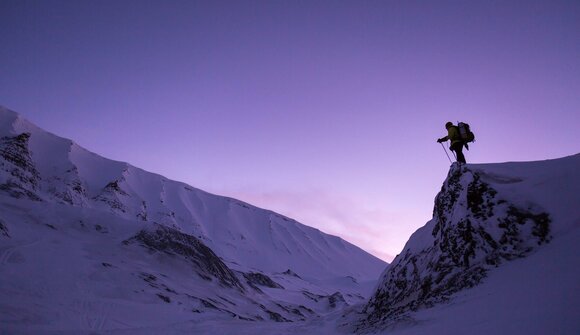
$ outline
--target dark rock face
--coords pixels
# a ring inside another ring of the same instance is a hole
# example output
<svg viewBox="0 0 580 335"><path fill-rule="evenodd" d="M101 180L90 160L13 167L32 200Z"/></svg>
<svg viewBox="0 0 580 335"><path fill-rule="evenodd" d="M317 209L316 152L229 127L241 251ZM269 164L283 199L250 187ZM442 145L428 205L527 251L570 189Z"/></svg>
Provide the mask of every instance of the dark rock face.
<svg viewBox="0 0 580 335"><path fill-rule="evenodd" d="M2 137L0 140L0 169L9 173L8 178L0 178L0 191L4 191L13 197L20 198L28 198L32 200L41 201L41 198L35 193L39 186L40 176L32 160L28 145L30 137L30 133L23 133L13 137Z"/></svg>
<svg viewBox="0 0 580 335"><path fill-rule="evenodd" d="M148 221L147 209L147 205L145 201L142 201L140 210L138 214L136 214L136 216L139 220L144 221Z"/></svg>
<svg viewBox="0 0 580 335"><path fill-rule="evenodd" d="M302 291L302 293L306 298L310 299L315 302L320 302L325 303L328 308L334 309L340 306L344 307L350 305L346 301L344 297L341 292L336 292L331 295L321 295L312 293L308 291Z"/></svg>
<svg viewBox="0 0 580 335"><path fill-rule="evenodd" d="M335 292L335 293L329 296L328 297L329 307L333 309L337 307L339 305L348 305L342 294L339 292Z"/></svg>
<svg viewBox="0 0 580 335"><path fill-rule="evenodd" d="M155 230L151 231L143 230L133 237L123 242L127 245L138 243L152 250L182 257L192 263L197 273L203 278L207 280L211 280L215 278L223 285L227 287L236 288L243 292L243 286L232 270L228 268L214 252L195 237L167 227L157 225Z"/></svg>
<svg viewBox="0 0 580 335"><path fill-rule="evenodd" d="M301 279L302 279L301 277L290 269L286 270L286 271L281 274L283 274L295 277Z"/></svg>
<svg viewBox="0 0 580 335"><path fill-rule="evenodd" d="M24 133L12 137L8 136L0 138L0 171L6 172L3 178L0 176L0 191L3 191L16 198L26 198L37 201L47 200L47 198L53 197L62 203L73 205L82 205L83 201L86 197L86 191L78 176L77 168L73 166L69 169L59 176L41 176L33 160L29 149L30 133Z"/></svg>
<svg viewBox="0 0 580 335"><path fill-rule="evenodd" d="M0 236L10 237L9 232L8 234L8 229L4 222L1 219L0 221Z"/></svg>
<svg viewBox="0 0 580 335"><path fill-rule="evenodd" d="M116 180L108 183L103 189L101 193L97 196L92 199L98 201L108 204L113 210L115 210L124 213L126 213L128 210L121 200L122 198L129 197L129 194L123 190L120 184L124 180Z"/></svg>
<svg viewBox="0 0 580 335"><path fill-rule="evenodd" d="M29 147L31 133L23 133L16 136L7 136L0 138L0 192L4 192L15 198L26 198L37 201L53 198L62 203L78 206L82 206L87 200L87 191L78 174L78 168L73 165L61 174L49 176L41 176L33 160ZM123 190L122 185L123 179L112 181L105 186L100 194L91 200L107 203L114 210L124 213L128 210L123 203L124 198L130 197L128 193Z"/></svg>
<svg viewBox="0 0 580 335"><path fill-rule="evenodd" d="M30 155L28 148L28 144L31 134L29 133L24 133L13 137L2 137L0 140L0 156L6 161L11 163L22 170L31 172L31 174L35 175L39 174L37 173L34 166L31 162ZM22 179L23 182L31 180L26 179Z"/></svg>
<svg viewBox="0 0 580 335"><path fill-rule="evenodd" d="M547 213L529 208L521 208L498 197L498 192L482 180L480 174L464 166L454 165L450 171L448 177L436 199L431 230L432 243L407 248L396 258L382 277L381 283L364 310L366 316L359 324L359 331L369 330L405 317L408 312L427 307L448 300L452 294L480 283L490 269L506 261L525 256L542 244L550 241L550 218ZM413 238L407 244L412 246Z"/></svg>
<svg viewBox="0 0 580 335"><path fill-rule="evenodd" d="M271 288L284 289L281 285L272 280L271 278L266 275L265 275L261 273L251 272L249 273L244 273L243 275L247 282L250 286L254 287L257 285Z"/></svg>
<svg viewBox="0 0 580 335"><path fill-rule="evenodd" d="M73 165L70 169L66 170L62 176L56 176L56 175L48 177L44 184L49 194L50 194L60 202L66 204L78 206L82 206L87 197L87 192L79 176L77 167Z"/></svg>
<svg viewBox="0 0 580 335"><path fill-rule="evenodd" d="M266 310L266 313L269 315L270 319L276 322L292 322L292 321L286 318L285 318L280 314L279 313L268 310Z"/></svg>

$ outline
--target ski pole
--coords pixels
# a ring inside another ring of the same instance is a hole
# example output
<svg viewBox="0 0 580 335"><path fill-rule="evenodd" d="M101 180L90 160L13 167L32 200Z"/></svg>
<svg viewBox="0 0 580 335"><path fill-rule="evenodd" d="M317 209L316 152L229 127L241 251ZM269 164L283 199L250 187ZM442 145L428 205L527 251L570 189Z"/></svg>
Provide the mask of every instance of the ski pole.
<svg viewBox="0 0 580 335"><path fill-rule="evenodd" d="M450 157L447 152L447 151L442 143L440 142L441 145L448 158L451 164L452 163L453 163L450 158Z"/></svg>

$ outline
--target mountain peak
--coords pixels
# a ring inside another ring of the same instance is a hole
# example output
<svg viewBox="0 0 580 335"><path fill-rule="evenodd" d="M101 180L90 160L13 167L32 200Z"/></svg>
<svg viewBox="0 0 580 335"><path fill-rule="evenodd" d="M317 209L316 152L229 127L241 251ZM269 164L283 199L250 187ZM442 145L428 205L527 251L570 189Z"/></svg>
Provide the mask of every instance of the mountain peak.
<svg viewBox="0 0 580 335"><path fill-rule="evenodd" d="M290 267L306 276L329 277L340 275L350 275L363 280L375 277L385 263L339 238L331 236L270 211L261 209L234 199L214 195L132 166L127 163L110 160L90 152L71 141L46 132L8 109L2 108L0 112L0 136L3 140L1 147L5 161L0 168L0 182L3 192L31 199L108 211L125 219L147 221L178 229L184 233L202 237L210 247L226 260L252 268L275 272L282 272Z"/></svg>
<svg viewBox="0 0 580 335"><path fill-rule="evenodd" d="M329 235L269 210L265 210L235 199L214 195L187 185L118 161L113 161L92 153L71 141L46 132L10 110L2 108L0 114L0 273L2 279L0 298L17 300L20 307L0 307L3 315L18 315L30 319L43 315L43 329L70 329L80 323L72 320L81 315L81 330L98 330L90 320L95 312L93 306L138 310L138 320L110 321L111 327L125 327L132 322L138 328L152 320L167 322L168 314L174 315L173 321L212 317L254 321L290 322L316 318L346 306L364 301L364 297L386 263L337 237ZM21 326L2 319L0 328L18 331ZM64 309L56 311L52 303L56 301Z"/></svg>

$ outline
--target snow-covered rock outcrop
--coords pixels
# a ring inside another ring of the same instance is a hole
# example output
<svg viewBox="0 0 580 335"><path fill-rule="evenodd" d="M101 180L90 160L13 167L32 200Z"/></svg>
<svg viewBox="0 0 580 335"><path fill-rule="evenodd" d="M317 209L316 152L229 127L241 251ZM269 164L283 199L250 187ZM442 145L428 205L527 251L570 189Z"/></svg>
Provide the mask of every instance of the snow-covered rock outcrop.
<svg viewBox="0 0 580 335"><path fill-rule="evenodd" d="M380 329L409 318L413 312L432 307L449 300L457 293L480 284L490 272L510 261L528 256L551 242L554 237L577 228L580 223L580 212L577 201L580 190L580 154L560 159L540 162L476 165L452 165L447 178L435 200L433 219L413 234L402 251L385 270L373 295L364 309L365 317L359 323L358 330L362 332Z"/></svg>
<svg viewBox="0 0 580 335"><path fill-rule="evenodd" d="M206 246L198 239L193 236L182 233L174 229L158 225L153 229L140 231L137 235L123 242L126 245L138 244L143 246L153 252L159 252L171 255L179 256L191 263L196 273L202 278L210 281L214 278L223 286L231 288L236 288L243 291L244 287L236 275L211 249Z"/></svg>

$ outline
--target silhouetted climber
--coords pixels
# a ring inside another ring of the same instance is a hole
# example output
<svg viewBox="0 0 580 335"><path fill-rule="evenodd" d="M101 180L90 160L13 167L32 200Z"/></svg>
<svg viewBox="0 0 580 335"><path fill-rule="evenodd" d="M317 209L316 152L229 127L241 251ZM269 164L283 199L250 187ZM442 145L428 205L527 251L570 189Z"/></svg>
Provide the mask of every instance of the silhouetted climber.
<svg viewBox="0 0 580 335"><path fill-rule="evenodd" d="M441 143L450 140L451 142L450 150L454 151L456 155L457 162L466 163L466 161L462 151L463 147L465 144L462 138L458 127L451 122L448 122L444 125L448 132L448 135L437 140L438 143Z"/></svg>

